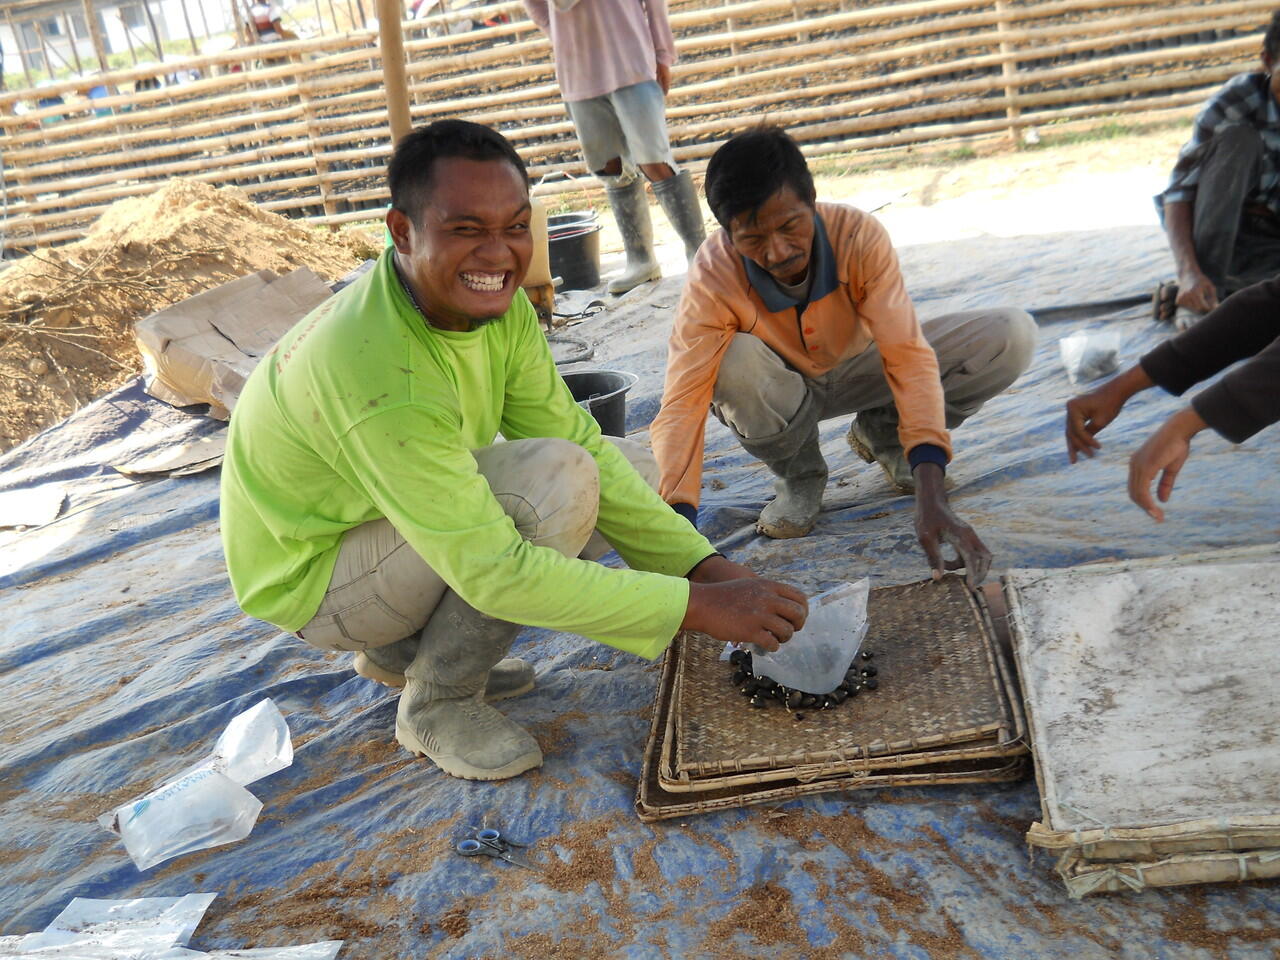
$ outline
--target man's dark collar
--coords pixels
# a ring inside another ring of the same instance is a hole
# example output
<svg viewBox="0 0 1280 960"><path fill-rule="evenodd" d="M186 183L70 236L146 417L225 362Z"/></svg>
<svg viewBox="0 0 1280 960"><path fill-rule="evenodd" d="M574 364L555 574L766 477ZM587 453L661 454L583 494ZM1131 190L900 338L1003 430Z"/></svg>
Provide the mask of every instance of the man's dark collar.
<svg viewBox="0 0 1280 960"><path fill-rule="evenodd" d="M766 308L771 312L776 313L819 300L834 291L838 285L833 251L820 213L815 210L813 249L809 269L813 279L807 300L802 301L785 293L771 275L747 257L742 258L749 283L761 298Z"/></svg>

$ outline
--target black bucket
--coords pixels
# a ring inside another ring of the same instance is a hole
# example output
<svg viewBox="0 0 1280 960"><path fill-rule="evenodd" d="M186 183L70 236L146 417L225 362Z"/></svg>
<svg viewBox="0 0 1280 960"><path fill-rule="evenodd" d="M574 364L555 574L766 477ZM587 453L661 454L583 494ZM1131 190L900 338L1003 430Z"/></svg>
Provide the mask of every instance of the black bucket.
<svg viewBox="0 0 1280 960"><path fill-rule="evenodd" d="M562 278L561 291L592 289L600 284L599 263L599 237L600 227L595 210L555 215L548 218L548 244L551 275Z"/></svg>
<svg viewBox="0 0 1280 960"><path fill-rule="evenodd" d="M625 435L626 392L639 380L635 374L618 371L585 370L561 373L575 400L589 412L597 422L603 434L620 437Z"/></svg>

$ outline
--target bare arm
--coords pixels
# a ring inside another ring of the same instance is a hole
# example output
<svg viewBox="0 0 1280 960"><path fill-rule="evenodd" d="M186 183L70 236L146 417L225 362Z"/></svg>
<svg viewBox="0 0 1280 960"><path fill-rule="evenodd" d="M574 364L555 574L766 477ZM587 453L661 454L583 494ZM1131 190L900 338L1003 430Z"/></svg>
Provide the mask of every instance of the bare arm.
<svg viewBox="0 0 1280 960"><path fill-rule="evenodd" d="M1193 234L1193 203L1185 201L1166 201L1164 205L1165 227L1178 276L1179 293L1176 304L1206 314L1219 305L1214 284L1201 270L1194 247Z"/></svg>

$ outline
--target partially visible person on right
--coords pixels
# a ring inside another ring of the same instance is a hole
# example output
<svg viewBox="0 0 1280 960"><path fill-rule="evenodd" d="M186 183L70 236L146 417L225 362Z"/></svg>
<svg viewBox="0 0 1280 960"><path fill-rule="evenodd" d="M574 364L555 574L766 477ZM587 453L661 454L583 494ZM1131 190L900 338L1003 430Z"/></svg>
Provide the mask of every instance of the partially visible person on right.
<svg viewBox="0 0 1280 960"><path fill-rule="evenodd" d="M1280 75L1280 12L1276 10L1265 33L1261 54L1261 70L1236 76L1211 97L1195 118L1191 137L1181 150L1165 190L1154 198L1176 265L1177 283L1161 283L1155 294L1155 319L1176 322L1180 329L1197 321L1230 294L1280 273Z"/></svg>
<svg viewBox="0 0 1280 960"><path fill-rule="evenodd" d="M1178 474L1190 454L1190 439L1207 427L1234 443L1241 443L1280 420L1280 279L1268 280L1231 295L1200 322L1142 356L1139 363L1095 389L1068 401L1066 411L1066 444L1071 463L1080 455L1092 457L1102 448L1095 435L1115 419L1130 396L1156 385L1177 396L1239 361L1246 360L1164 422L1130 459L1128 485L1130 499L1160 523L1165 511L1152 499L1151 484L1160 475L1156 496L1162 504L1169 500Z"/></svg>

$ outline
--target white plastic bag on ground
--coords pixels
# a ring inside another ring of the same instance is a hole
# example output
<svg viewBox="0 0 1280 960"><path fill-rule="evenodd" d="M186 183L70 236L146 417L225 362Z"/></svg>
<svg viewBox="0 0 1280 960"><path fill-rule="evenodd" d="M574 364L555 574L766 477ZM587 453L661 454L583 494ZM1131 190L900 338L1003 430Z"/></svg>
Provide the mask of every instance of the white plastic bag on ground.
<svg viewBox="0 0 1280 960"><path fill-rule="evenodd" d="M786 687L813 694L828 694L841 683L867 632L867 603L869 595L869 581L865 578L853 583L845 583L809 600L809 612L804 627L774 653L752 652L752 669L757 676L766 676Z"/></svg>
<svg viewBox="0 0 1280 960"><path fill-rule="evenodd" d="M1119 332L1115 331L1078 332L1059 340L1060 356L1072 384L1088 382L1113 373L1120 367L1119 356L1122 342Z"/></svg>
<svg viewBox="0 0 1280 960"><path fill-rule="evenodd" d="M145 870L161 862L183 854L244 839L255 824L263 804L244 786L292 764L293 752L287 724L272 700L266 699L232 719L216 744L212 755L151 792L98 817L101 826L119 835L139 870Z"/></svg>

